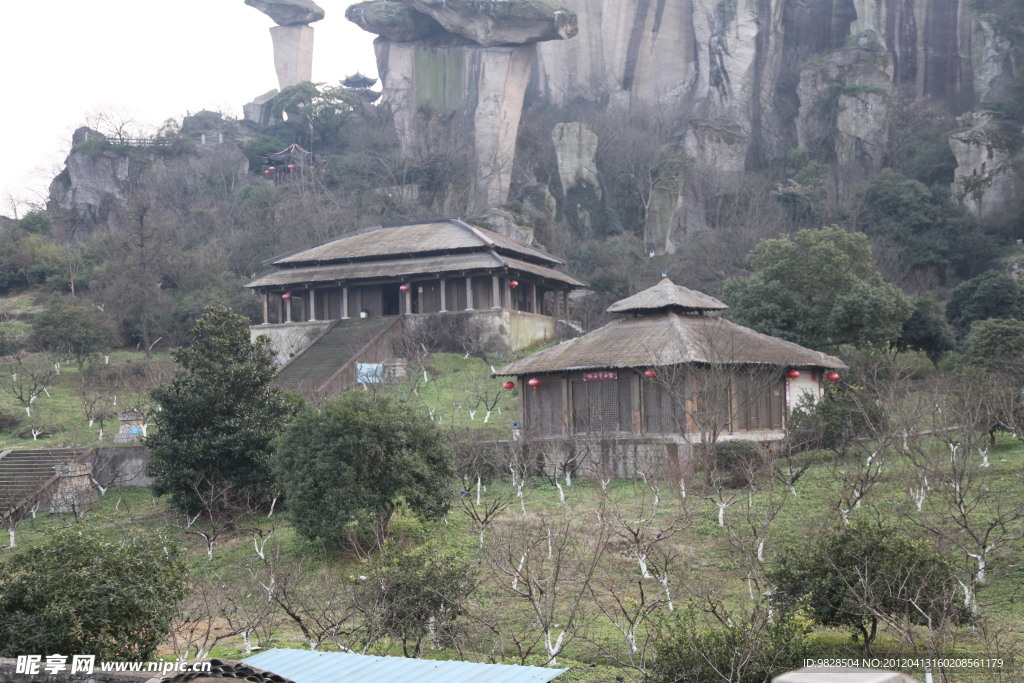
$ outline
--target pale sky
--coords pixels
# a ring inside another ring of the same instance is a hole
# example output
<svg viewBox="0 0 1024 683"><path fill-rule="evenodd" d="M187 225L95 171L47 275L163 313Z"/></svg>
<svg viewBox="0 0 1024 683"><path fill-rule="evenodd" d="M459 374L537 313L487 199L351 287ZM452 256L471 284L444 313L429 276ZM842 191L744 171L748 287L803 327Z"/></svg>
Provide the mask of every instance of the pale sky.
<svg viewBox="0 0 1024 683"><path fill-rule="evenodd" d="M269 28L275 25L270 17L238 0L42 0L0 0L0 79L3 104L0 108L0 215L14 216L11 200L42 204L50 181L63 166L73 131L101 110L128 117L153 130L169 117L180 121L183 114L209 108L241 119L242 105L277 86ZM356 71L377 77L371 35L344 19L344 9L357 0L316 0L326 13L325 19L315 23L313 81L333 83Z"/></svg>

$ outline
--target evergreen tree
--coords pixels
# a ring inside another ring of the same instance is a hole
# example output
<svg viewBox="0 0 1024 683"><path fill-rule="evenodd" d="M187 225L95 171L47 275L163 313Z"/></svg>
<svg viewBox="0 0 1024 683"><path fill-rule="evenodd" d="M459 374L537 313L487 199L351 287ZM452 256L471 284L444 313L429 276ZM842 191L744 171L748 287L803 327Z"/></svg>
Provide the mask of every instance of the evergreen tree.
<svg viewBox="0 0 1024 683"><path fill-rule="evenodd" d="M894 286L885 282L876 270L867 237L860 233L849 233L836 225L816 230L800 230L792 239L788 236L763 241L750 253L749 260L757 272L751 277L727 280L723 297L732 308L731 317L761 332L817 349L833 347L843 344L865 345L874 344L887 345L896 340L911 309L907 298Z"/></svg>
<svg viewBox="0 0 1024 683"><path fill-rule="evenodd" d="M263 336L251 343L247 319L222 307L210 307L196 323L192 345L171 353L180 366L172 383L156 388L151 394L162 410L156 414L155 433L145 440L152 453L148 473L155 478L154 492L172 495L172 504L181 511L214 513L241 502L251 505L269 501L273 494L271 464L272 444L294 412L294 402L270 384L275 374L274 355L269 339Z"/></svg>

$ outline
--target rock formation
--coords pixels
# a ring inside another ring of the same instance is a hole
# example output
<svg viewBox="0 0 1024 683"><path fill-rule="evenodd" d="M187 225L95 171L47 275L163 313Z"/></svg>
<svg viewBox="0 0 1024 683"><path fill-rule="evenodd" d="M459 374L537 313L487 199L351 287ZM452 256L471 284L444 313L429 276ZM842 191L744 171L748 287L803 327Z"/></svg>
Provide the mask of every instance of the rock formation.
<svg viewBox="0 0 1024 683"><path fill-rule="evenodd" d="M973 215L987 219L999 219L1015 207L1019 200L1023 179L1012 165L1009 144L1017 131L1009 131L1002 125L984 114L964 117L962 122L967 129L950 137L950 145L957 161L956 177L952 188L955 196L959 198Z"/></svg>
<svg viewBox="0 0 1024 683"><path fill-rule="evenodd" d="M311 0L245 0L246 4L257 9L271 17L278 25L270 29L273 44L275 69L281 89L302 82L312 80L313 29L309 24L324 18L325 12Z"/></svg>
<svg viewBox="0 0 1024 683"><path fill-rule="evenodd" d="M674 198L670 183L658 188L648 213L644 242L658 251L674 251L686 242L689 233L706 226L707 201L716 193L729 192L728 179L785 157L790 150L803 146L815 159L834 166L838 197L847 196L860 180L879 167L888 144L890 114L897 97L927 98L941 103L949 112L963 113L1008 83L1009 45L1000 41L989 20L972 12L970 0L820 0L809 4L775 0L688 0L682 3L665 0L564 0L565 8L578 16L578 36L573 40L540 43L532 87L543 101L558 107L583 100L615 107L647 107L670 113L678 120L688 162ZM701 153L711 134L714 154Z"/></svg>
<svg viewBox="0 0 1024 683"><path fill-rule="evenodd" d="M325 15L324 10L310 0L245 0L245 4L249 5L270 16L273 21L280 26L299 25L306 25L323 19Z"/></svg>
<svg viewBox="0 0 1024 683"><path fill-rule="evenodd" d="M402 147L408 154L436 128L444 128L448 145L466 144L473 161L473 185L468 203L470 213L478 213L507 200L517 132L538 42L573 37L576 32L576 16L548 0L407 0L400 2L373 0L348 7L346 17L366 30L380 35L375 42L378 66L385 97L393 111Z"/></svg>

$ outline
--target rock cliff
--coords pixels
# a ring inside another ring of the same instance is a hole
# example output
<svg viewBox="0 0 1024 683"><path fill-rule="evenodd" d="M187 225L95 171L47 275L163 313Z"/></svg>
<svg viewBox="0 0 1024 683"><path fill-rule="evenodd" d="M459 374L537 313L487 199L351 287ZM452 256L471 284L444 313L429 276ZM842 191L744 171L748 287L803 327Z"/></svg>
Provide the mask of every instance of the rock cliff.
<svg viewBox="0 0 1024 683"><path fill-rule="evenodd" d="M843 197L884 162L894 104L901 98L934 100L952 114L967 113L1004 87L1010 75L1009 43L1000 39L989 17L973 12L971 0L820 0L809 4L774 0L560 0L558 7L547 0L381 0L352 6L346 16L379 36L377 48L385 96L397 105L396 118L405 142L412 145L417 134L411 123L422 104L461 111L470 126L477 155L478 192L472 207L478 209L507 199L511 144L526 89L540 102L565 109L584 101L609 108L656 108L674 116L687 171L659 185L646 216L646 243L657 251L672 252L704 224L705 203L748 170L762 167L800 147L833 168L837 195ZM566 134L579 135L581 129L563 127L554 133L557 151L579 156L580 144L567 144ZM991 204L1005 199L1006 181L988 186ZM961 175L975 174L977 165L963 149ZM577 159L558 159L560 175L582 163Z"/></svg>

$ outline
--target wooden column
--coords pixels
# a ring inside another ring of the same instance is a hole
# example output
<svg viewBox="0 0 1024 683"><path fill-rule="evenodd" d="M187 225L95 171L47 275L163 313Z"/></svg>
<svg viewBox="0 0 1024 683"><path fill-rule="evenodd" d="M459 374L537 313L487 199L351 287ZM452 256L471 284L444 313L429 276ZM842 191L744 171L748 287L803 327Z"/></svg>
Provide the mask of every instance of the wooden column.
<svg viewBox="0 0 1024 683"><path fill-rule="evenodd" d="M263 324L265 325L269 323L269 293L265 291L263 294Z"/></svg>
<svg viewBox="0 0 1024 683"><path fill-rule="evenodd" d="M466 276L466 310L474 310L474 302L473 293L472 276Z"/></svg>
<svg viewBox="0 0 1024 683"><path fill-rule="evenodd" d="M446 300L446 296L447 280L443 278L440 278L440 312L447 312Z"/></svg>
<svg viewBox="0 0 1024 683"><path fill-rule="evenodd" d="M492 306L495 308L501 308L501 302L500 281L498 275L492 273Z"/></svg>
<svg viewBox="0 0 1024 683"><path fill-rule="evenodd" d="M412 314L412 285L409 285L408 289L404 292L405 310L405 314Z"/></svg>
<svg viewBox="0 0 1024 683"><path fill-rule="evenodd" d="M537 298L537 286L535 282L531 282L531 313L539 313L537 306L538 303Z"/></svg>
<svg viewBox="0 0 1024 683"><path fill-rule="evenodd" d="M309 291L309 314L308 321L312 322L316 322L316 289L310 286Z"/></svg>
<svg viewBox="0 0 1024 683"><path fill-rule="evenodd" d="M285 323L292 323L292 301L291 296L289 291L289 297L286 302L285 305L286 318Z"/></svg>
<svg viewBox="0 0 1024 683"><path fill-rule="evenodd" d="M567 289L566 291L562 292L563 301L564 319L566 321L570 320L569 299L569 293Z"/></svg>
<svg viewBox="0 0 1024 683"><path fill-rule="evenodd" d="M341 319L349 319L349 304L348 285L342 287Z"/></svg>

